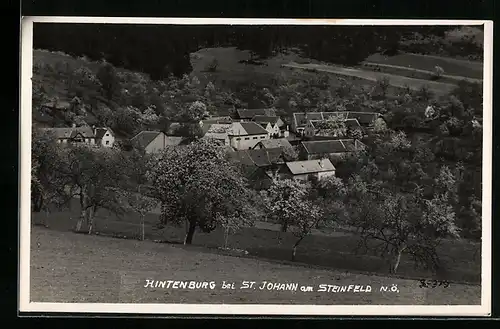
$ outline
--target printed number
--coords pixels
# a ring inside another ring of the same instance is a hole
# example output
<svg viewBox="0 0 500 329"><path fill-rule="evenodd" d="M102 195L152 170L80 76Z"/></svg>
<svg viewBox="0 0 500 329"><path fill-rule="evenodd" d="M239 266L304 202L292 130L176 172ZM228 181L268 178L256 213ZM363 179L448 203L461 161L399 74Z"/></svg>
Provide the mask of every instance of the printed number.
<svg viewBox="0 0 500 329"><path fill-rule="evenodd" d="M437 280L430 280L422 279L420 280L419 281L419 287L422 288L435 288L439 286L441 286L445 288L446 288L451 284L447 281Z"/></svg>

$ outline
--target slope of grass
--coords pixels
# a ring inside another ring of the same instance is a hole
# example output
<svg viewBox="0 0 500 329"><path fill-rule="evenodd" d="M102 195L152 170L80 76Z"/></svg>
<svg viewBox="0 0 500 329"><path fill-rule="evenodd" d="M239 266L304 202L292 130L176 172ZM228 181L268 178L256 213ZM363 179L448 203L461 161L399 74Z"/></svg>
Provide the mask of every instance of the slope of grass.
<svg viewBox="0 0 500 329"><path fill-rule="evenodd" d="M317 234L306 237L299 246L296 258L297 262L337 269L359 272L379 273L381 275L387 275L388 264L376 254L354 253L359 239L353 234L343 230L332 234ZM405 277L416 278L435 278L461 282L479 283L481 271L479 246L466 241L444 241L438 251L441 258L443 268L437 273L433 273L422 268L415 269L412 261L406 254L403 258L397 274ZM282 261L290 260L292 247L296 240L292 233L281 233L262 225L244 228L231 235L228 240L228 248L247 250L251 256ZM97 234L133 238L138 238L140 233L140 221L137 215L130 213L121 219L103 210L98 213L94 224ZM149 214L146 218L145 235L147 240L158 240L173 243L182 243L184 236L184 227L170 225L161 230L156 228L158 214ZM78 206L69 211L53 213L48 215L37 213L33 213L33 222L38 223L45 221L51 229L62 232L67 232L74 228L79 215ZM213 251L224 246L224 233L218 229L211 233L196 232L194 237L193 244Z"/></svg>
<svg viewBox="0 0 500 329"><path fill-rule="evenodd" d="M472 305L480 303L480 287L454 284L447 287L421 288L418 281L363 275L334 270L324 270L292 266L257 260L206 253L203 249L195 246L177 247L149 242L142 242L60 232L34 227L31 234L30 301L35 302L161 303L301 304L334 305L372 304L413 305ZM146 280L215 281L215 289L174 289L145 287ZM313 286L314 291L310 292L249 289L239 289L243 280L254 281L257 288L263 281ZM371 292L360 293L356 292L330 293L318 291L318 284L371 286ZM380 292L380 286L398 285L399 293ZM222 282L235 283L235 289L221 289Z"/></svg>

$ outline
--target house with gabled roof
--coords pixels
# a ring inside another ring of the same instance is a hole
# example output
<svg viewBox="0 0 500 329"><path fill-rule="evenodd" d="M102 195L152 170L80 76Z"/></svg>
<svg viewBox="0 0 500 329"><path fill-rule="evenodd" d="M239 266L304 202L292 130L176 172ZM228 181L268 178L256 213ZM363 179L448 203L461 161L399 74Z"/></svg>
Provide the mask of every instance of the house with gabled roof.
<svg viewBox="0 0 500 329"><path fill-rule="evenodd" d="M94 131L91 127L86 126L76 127L74 124L73 127L49 128L41 128L41 131L53 133L58 143L65 144L75 144L82 143L94 145L96 142Z"/></svg>
<svg viewBox="0 0 500 329"><path fill-rule="evenodd" d="M186 137L172 136L168 136L164 133L160 131L141 131L135 136L130 140L135 147L145 151L147 154L156 153L163 151L166 147L171 146L178 146L182 144L186 141Z"/></svg>
<svg viewBox="0 0 500 329"><path fill-rule="evenodd" d="M115 135L114 133L110 128L106 127L91 127L94 131L95 141L96 144L105 147L113 147L115 140Z"/></svg>
<svg viewBox="0 0 500 329"><path fill-rule="evenodd" d="M260 141L255 145L254 149L265 149L284 148L292 148L292 146L288 140L288 139L284 138L281 138L277 139L269 139Z"/></svg>
<svg viewBox="0 0 500 329"><path fill-rule="evenodd" d="M283 155L283 150L280 148L270 148L268 149L262 149L240 150L230 152L230 157L234 162L239 164L244 174L249 180L253 188L260 190L261 189L266 189L270 187L272 183L272 177L274 173L282 172L284 167L285 161Z"/></svg>
<svg viewBox="0 0 500 329"><path fill-rule="evenodd" d="M228 130L228 135L231 147L237 150L241 150L252 149L259 141L269 139L270 137L268 131L258 124L254 122L233 122L231 129Z"/></svg>
<svg viewBox="0 0 500 329"><path fill-rule="evenodd" d="M271 116L257 115L251 120L254 122L258 123L268 131L270 135L270 137L277 138L281 136L282 134L282 129L284 125L284 123L279 116Z"/></svg>
<svg viewBox="0 0 500 329"><path fill-rule="evenodd" d="M291 128L291 130L299 134L304 134L304 131L307 125L311 120L316 121L322 121L327 120L331 117L339 117L345 120L350 119L356 119L361 126L369 129L373 127L376 121L379 120L385 122L382 115L376 112L366 112L344 111L338 111L334 112L309 112L307 113L303 112L293 113Z"/></svg>
<svg viewBox="0 0 500 329"><path fill-rule="evenodd" d="M286 162L286 166L288 171L283 177L289 177L293 179L305 181L314 180L320 180L330 176L335 176L336 169L329 159L320 159L316 160L308 160L300 161Z"/></svg>
<svg viewBox="0 0 500 329"><path fill-rule="evenodd" d="M335 140L324 140L306 141L302 141L299 147L299 154L300 158L310 160L326 158L335 159L340 160L344 156L359 150L366 150L366 145L355 139L337 139Z"/></svg>
<svg viewBox="0 0 500 329"><path fill-rule="evenodd" d="M242 121L250 121L256 116L266 116L275 117L276 115L276 110L271 108L267 108L269 109L237 109L237 115L239 120Z"/></svg>

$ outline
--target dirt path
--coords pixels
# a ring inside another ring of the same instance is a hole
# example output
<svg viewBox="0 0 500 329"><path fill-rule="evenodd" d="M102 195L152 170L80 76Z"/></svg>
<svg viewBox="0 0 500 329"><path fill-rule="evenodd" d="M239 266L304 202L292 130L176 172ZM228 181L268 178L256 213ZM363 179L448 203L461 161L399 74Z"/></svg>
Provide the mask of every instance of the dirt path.
<svg viewBox="0 0 500 329"><path fill-rule="evenodd" d="M417 69L401 66L371 62L363 62L362 65L372 66L376 66L390 68L401 70L405 70L405 71L418 73L429 74L433 74L433 72L426 70ZM482 79L469 78L467 77L452 75L446 75L444 74L440 77L445 78L459 82L463 80L475 83L482 83Z"/></svg>

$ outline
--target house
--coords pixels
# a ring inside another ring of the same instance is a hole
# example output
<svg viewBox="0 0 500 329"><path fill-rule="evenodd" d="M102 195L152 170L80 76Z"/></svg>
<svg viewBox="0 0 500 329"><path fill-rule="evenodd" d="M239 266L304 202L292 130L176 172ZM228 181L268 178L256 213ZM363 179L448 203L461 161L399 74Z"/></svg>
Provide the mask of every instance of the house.
<svg viewBox="0 0 500 329"><path fill-rule="evenodd" d="M115 140L115 136L113 132L110 128L104 127L100 128L96 128L95 126L93 127L95 139L96 144L101 146L108 147L113 147Z"/></svg>
<svg viewBox="0 0 500 329"><path fill-rule="evenodd" d="M223 145L230 146L230 141L229 137L228 132L232 128L233 124L232 123L226 124L228 123L205 123L201 126L202 132L202 138L209 138L214 139L218 141Z"/></svg>
<svg viewBox="0 0 500 329"><path fill-rule="evenodd" d="M132 144L136 147L143 150L148 154L162 152L167 146L177 146L182 144L187 138L182 137L172 136L168 136L164 133L159 131L142 131L132 138L131 139Z"/></svg>
<svg viewBox="0 0 500 329"><path fill-rule="evenodd" d="M237 150L252 149L259 141L269 139L269 132L260 125L254 122L233 122L231 129L228 130L228 135L231 147Z"/></svg>
<svg viewBox="0 0 500 329"><path fill-rule="evenodd" d="M302 141L299 147L299 154L300 158L310 160L326 158L341 159L345 155L353 152L359 150L364 150L367 146L358 140L354 139L338 139L336 140L328 140L306 141Z"/></svg>
<svg viewBox="0 0 500 329"><path fill-rule="evenodd" d="M364 132L358 120L354 118L348 119L341 119L344 124L345 130L343 129L332 130L328 126L324 127L332 119L320 120L310 120L307 124L304 130L304 136L309 137L321 136L325 137L344 138L348 137L349 135L360 136L360 137L364 136Z"/></svg>
<svg viewBox="0 0 500 329"><path fill-rule="evenodd" d="M370 129L374 126L377 121L385 122L381 114L374 112L365 112L343 111L339 111L335 112L307 112L309 113L302 112L298 113L294 113L291 126L291 130L301 135L304 134L304 131L309 121L322 121L327 120L331 117L339 116L345 120L350 119L356 119L362 127Z"/></svg>
<svg viewBox="0 0 500 329"><path fill-rule="evenodd" d="M240 150L231 152L230 155L232 161L239 164L244 174L250 182L252 187L258 190L270 188L272 182L272 178L275 173L279 173L283 171L285 163L283 156L283 152L281 148L270 148L268 149L262 149Z"/></svg>
<svg viewBox="0 0 500 329"><path fill-rule="evenodd" d="M65 127L63 128L42 128L41 131L52 132L55 136L58 143L65 144L70 144L83 143L92 145L96 144L96 141L93 129L87 126L77 127L74 125L70 128Z"/></svg>
<svg viewBox="0 0 500 329"><path fill-rule="evenodd" d="M254 147L254 149L265 149L284 148L292 148L292 146L288 140L289 139L283 138L279 138L281 139L270 139L259 141Z"/></svg>
<svg viewBox="0 0 500 329"><path fill-rule="evenodd" d="M276 116L270 116L256 115L251 121L258 123L268 131L271 137L275 138L284 137L288 137L288 126L285 126L284 122L282 121L280 117Z"/></svg>
<svg viewBox="0 0 500 329"><path fill-rule="evenodd" d="M293 179L306 181L314 179L320 180L326 177L335 176L336 169L329 159L321 159L317 160L310 160L289 162L285 163L288 170L288 176Z"/></svg>
<svg viewBox="0 0 500 329"><path fill-rule="evenodd" d="M239 120L243 122L246 121L252 121L252 119L256 116L266 116L275 117L276 115L276 110L274 109L237 109L237 116Z"/></svg>

